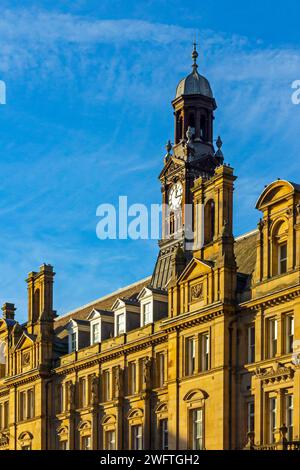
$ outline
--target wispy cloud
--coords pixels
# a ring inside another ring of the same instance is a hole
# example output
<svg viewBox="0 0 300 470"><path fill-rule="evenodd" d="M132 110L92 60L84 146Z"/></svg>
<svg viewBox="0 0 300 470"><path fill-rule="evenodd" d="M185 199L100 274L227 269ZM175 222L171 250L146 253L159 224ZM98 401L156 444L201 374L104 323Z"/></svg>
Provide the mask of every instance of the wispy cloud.
<svg viewBox="0 0 300 470"><path fill-rule="evenodd" d="M8 94L11 88L35 102L25 111L16 109L17 117L13 117L11 141L7 138L1 169L1 270L6 273L2 300L15 300L25 309L24 273L35 268L44 261L53 263L58 273L57 304L60 310L68 310L109 290L148 274L153 268L155 245L151 242L140 245L143 262L138 257L136 244L98 245L95 234L95 212L97 205L127 192L130 198L149 203L158 200L160 196L156 175L161 167L165 141L172 135L172 113L169 101L173 98L177 81L189 71L189 58L194 28L133 19L103 20L38 10L8 9L1 12L0 25L0 73L8 82ZM294 175L299 174L300 164L297 158L300 111L290 103L290 83L299 77L300 63L300 49L266 46L242 36L203 31L198 70L209 78L217 100L216 133L221 133L224 144L225 161L235 166L239 177L236 193L236 233L254 228L259 215L255 213L254 204L264 185L278 176L295 179ZM55 119L56 109L48 113L39 101L40 95L46 102L52 99L70 110L64 120ZM28 132L32 143L14 142L18 127ZM71 123L73 110L81 116L80 125ZM9 95L7 110L14 109L14 97Z"/></svg>

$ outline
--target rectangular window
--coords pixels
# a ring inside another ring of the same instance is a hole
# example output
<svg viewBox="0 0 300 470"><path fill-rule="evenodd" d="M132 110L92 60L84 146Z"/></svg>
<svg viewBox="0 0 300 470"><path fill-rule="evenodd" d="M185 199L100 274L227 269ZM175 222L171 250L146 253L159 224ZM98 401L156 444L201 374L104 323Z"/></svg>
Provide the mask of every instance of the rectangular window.
<svg viewBox="0 0 300 470"><path fill-rule="evenodd" d="M160 435L161 449L164 450L168 450L168 421L167 419L163 419L159 421L160 427Z"/></svg>
<svg viewBox="0 0 300 470"><path fill-rule="evenodd" d="M254 401L250 401L252 402L248 402L247 407L247 432L254 432L254 426L255 412L255 408Z"/></svg>
<svg viewBox="0 0 300 470"><path fill-rule="evenodd" d="M203 412L202 408L198 408L200 409L195 409L191 411L191 434L192 432L191 439L191 444L192 450L203 450Z"/></svg>
<svg viewBox="0 0 300 470"><path fill-rule="evenodd" d="M100 324L98 323L92 325L92 336L93 344L96 344L100 342Z"/></svg>
<svg viewBox="0 0 300 470"><path fill-rule="evenodd" d="M80 407L82 408L86 407L87 403L86 386L86 379L84 378L80 378L79 381L79 395Z"/></svg>
<svg viewBox="0 0 300 470"><path fill-rule="evenodd" d="M283 274L287 272L287 243L282 243L284 244L280 244L278 248L278 254L279 258L278 262L279 270L279 274Z"/></svg>
<svg viewBox="0 0 300 470"><path fill-rule="evenodd" d="M252 325L248 327L248 338L247 351L248 351L247 355L247 359L248 363L252 363L255 362L255 327L256 326Z"/></svg>
<svg viewBox="0 0 300 470"><path fill-rule="evenodd" d="M125 313L123 313L116 316L116 334L117 336L125 333Z"/></svg>
<svg viewBox="0 0 300 470"><path fill-rule="evenodd" d="M33 389L27 391L27 418L30 419L34 417L34 393Z"/></svg>
<svg viewBox="0 0 300 470"><path fill-rule="evenodd" d="M193 338L187 338L186 341L186 375L190 375L194 374L195 370L195 338L191 337Z"/></svg>
<svg viewBox="0 0 300 470"><path fill-rule="evenodd" d="M157 386L159 387L163 387L165 383L165 354L163 353L158 353L157 356Z"/></svg>
<svg viewBox="0 0 300 470"><path fill-rule="evenodd" d="M7 401L5 402L0 404L0 430L7 429L9 425L9 402Z"/></svg>
<svg viewBox="0 0 300 470"><path fill-rule="evenodd" d="M277 352L277 320L274 318L268 320L268 357L270 358L275 357L275 356Z"/></svg>
<svg viewBox="0 0 300 470"><path fill-rule="evenodd" d="M59 450L69 450L68 441L66 440L61 440L63 441L59 441L58 448L59 446Z"/></svg>
<svg viewBox="0 0 300 470"><path fill-rule="evenodd" d="M200 350L200 370L203 372L209 370L210 365L209 364L209 348L210 344L209 343L210 339L209 334L208 332L201 334L199 338Z"/></svg>
<svg viewBox="0 0 300 470"><path fill-rule="evenodd" d="M143 448L143 444L142 425L135 425L131 427L132 433L132 450L142 450Z"/></svg>
<svg viewBox="0 0 300 470"><path fill-rule="evenodd" d="M136 367L136 363L134 362L130 362L128 365L128 394L131 395L135 394L136 392L136 384L137 380Z"/></svg>
<svg viewBox="0 0 300 470"><path fill-rule="evenodd" d="M19 399L19 417L20 421L22 421L26 419L26 392L20 392Z"/></svg>
<svg viewBox="0 0 300 470"><path fill-rule="evenodd" d="M271 443L271 444L275 442L276 422L277 410L277 399L274 397L270 398L269 399L269 443Z"/></svg>
<svg viewBox="0 0 300 470"><path fill-rule="evenodd" d="M106 450L116 450L116 434L115 430L110 430L105 433L106 439Z"/></svg>
<svg viewBox="0 0 300 470"><path fill-rule="evenodd" d="M143 304L143 325L147 325L147 324L151 323L151 302L147 302L149 303Z"/></svg>
<svg viewBox="0 0 300 470"><path fill-rule="evenodd" d="M89 436L83 436L81 439L81 449L84 450L91 450L91 437Z"/></svg>
<svg viewBox="0 0 300 470"><path fill-rule="evenodd" d="M69 352L73 352L77 350L77 334L76 332L71 334L71 351Z"/></svg>
<svg viewBox="0 0 300 470"><path fill-rule="evenodd" d="M87 405L93 404L92 403L92 395L93 383L96 377L95 374L90 374L87 379L87 388L88 386L87 395Z"/></svg>
<svg viewBox="0 0 300 470"><path fill-rule="evenodd" d="M285 404L285 421L287 428L288 432L287 433L287 439L290 441L294 440L293 439L293 423L294 419L293 406L293 395L291 394L286 394L284 398Z"/></svg>
<svg viewBox="0 0 300 470"><path fill-rule="evenodd" d="M287 315L286 318L285 327L286 335L285 343L286 353L288 354L293 352L294 332L294 317L291 315Z"/></svg>
<svg viewBox="0 0 300 470"><path fill-rule="evenodd" d="M103 401L109 401L110 399L110 375L109 370L107 370L103 372Z"/></svg>
<svg viewBox="0 0 300 470"><path fill-rule="evenodd" d="M63 413L64 411L64 389L63 384L59 384L57 388L57 413Z"/></svg>

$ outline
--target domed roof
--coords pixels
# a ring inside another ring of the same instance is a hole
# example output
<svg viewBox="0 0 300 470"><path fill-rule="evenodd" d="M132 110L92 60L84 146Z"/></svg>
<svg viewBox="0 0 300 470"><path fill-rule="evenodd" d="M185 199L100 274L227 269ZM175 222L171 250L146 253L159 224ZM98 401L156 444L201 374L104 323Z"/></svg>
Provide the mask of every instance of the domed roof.
<svg viewBox="0 0 300 470"><path fill-rule="evenodd" d="M197 60L198 54L196 50L196 45L195 43L193 51L192 56L194 62L192 66L193 70L188 76L180 81L177 87L176 92L176 98L177 98L183 95L199 94L213 99L213 94L209 83L207 79L203 76L199 74L197 69L198 67L196 60Z"/></svg>

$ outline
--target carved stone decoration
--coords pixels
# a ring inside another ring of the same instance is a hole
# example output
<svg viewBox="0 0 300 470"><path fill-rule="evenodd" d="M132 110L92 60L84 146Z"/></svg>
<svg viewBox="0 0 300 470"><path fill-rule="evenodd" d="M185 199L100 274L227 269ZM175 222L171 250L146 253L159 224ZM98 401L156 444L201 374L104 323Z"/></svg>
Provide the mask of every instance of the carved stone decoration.
<svg viewBox="0 0 300 470"><path fill-rule="evenodd" d="M278 362L275 366L269 369L257 369L256 372L256 376L262 380L264 384L283 382L290 380L294 377L294 369L290 367L285 366L279 363Z"/></svg>
<svg viewBox="0 0 300 470"><path fill-rule="evenodd" d="M96 404L98 400L99 382L99 380L97 376L95 376L92 378L91 387L91 398L92 404Z"/></svg>
<svg viewBox="0 0 300 470"><path fill-rule="evenodd" d="M8 447L9 443L9 434L4 432L1 432L0 435L0 448L3 447Z"/></svg>
<svg viewBox="0 0 300 470"><path fill-rule="evenodd" d="M203 283L199 283L190 287L190 293L191 301L199 300L203 298Z"/></svg>
<svg viewBox="0 0 300 470"><path fill-rule="evenodd" d="M24 352L23 351L22 358L22 366L24 366L25 367L30 365L30 352L28 351Z"/></svg>
<svg viewBox="0 0 300 470"><path fill-rule="evenodd" d="M143 379L144 385L147 389L150 385L151 377L151 370L152 362L150 357L149 359L148 355L144 360L143 369Z"/></svg>
<svg viewBox="0 0 300 470"><path fill-rule="evenodd" d="M265 221L261 219L260 219L258 224L258 228L260 232L263 230L265 223Z"/></svg>
<svg viewBox="0 0 300 470"><path fill-rule="evenodd" d="M119 366L115 368L115 374L114 378L115 382L115 387L116 395L118 398L121 394L123 385L123 375L122 370L120 366Z"/></svg>
<svg viewBox="0 0 300 470"><path fill-rule="evenodd" d="M296 206L296 222L299 223L300 223L300 204L299 202Z"/></svg>
<svg viewBox="0 0 300 470"><path fill-rule="evenodd" d="M75 387L74 383L70 382L68 385L68 400L69 408L72 409L74 407L75 403Z"/></svg>

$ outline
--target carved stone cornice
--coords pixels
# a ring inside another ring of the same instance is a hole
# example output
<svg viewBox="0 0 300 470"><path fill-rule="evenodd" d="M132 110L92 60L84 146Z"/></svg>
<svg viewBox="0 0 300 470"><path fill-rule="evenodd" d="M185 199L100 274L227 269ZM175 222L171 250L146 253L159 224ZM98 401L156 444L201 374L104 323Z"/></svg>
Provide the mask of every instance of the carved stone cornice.
<svg viewBox="0 0 300 470"><path fill-rule="evenodd" d="M21 374L10 376L5 379L4 384L9 388L11 388L17 385L27 384L28 383L41 379L45 379L49 378L51 374L49 370L43 367L38 367L40 368L33 369L23 374Z"/></svg>
<svg viewBox="0 0 300 470"><path fill-rule="evenodd" d="M85 358L80 361L73 362L69 364L64 364L58 367L53 369L52 372L57 375L67 375L73 372L85 369L97 364L101 364L112 360L113 359L132 353L141 351L148 348L150 346L154 346L162 343L167 342L168 338L165 332L161 332L145 337L139 337L138 339L126 344L118 345L109 350L97 353L91 358Z"/></svg>
<svg viewBox="0 0 300 470"><path fill-rule="evenodd" d="M271 293L261 297L245 302L238 306L242 309L246 309L250 311L256 311L262 308L267 308L282 304L290 301L300 296L300 287L298 284L297 287L289 291L286 289L283 291Z"/></svg>
<svg viewBox="0 0 300 470"><path fill-rule="evenodd" d="M195 312L187 312L174 317L170 319L167 319L162 322L161 327L164 331L168 332L176 330L180 330L192 327L193 326L211 321L217 317L222 316L227 309L223 303L219 302L214 305L210 305ZM230 305L230 309L234 308Z"/></svg>
<svg viewBox="0 0 300 470"><path fill-rule="evenodd" d="M292 367L277 363L278 364L274 367L266 369L257 368L255 372L255 376L262 381L264 385L267 385L275 383L284 382L293 379L295 371Z"/></svg>

